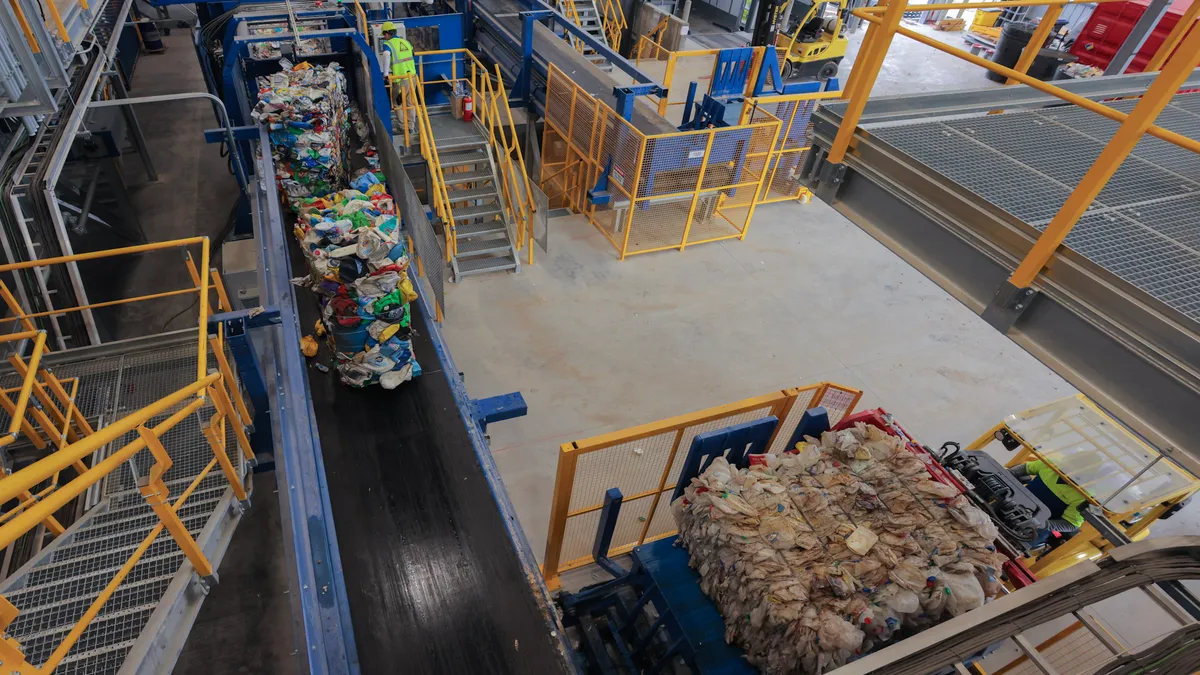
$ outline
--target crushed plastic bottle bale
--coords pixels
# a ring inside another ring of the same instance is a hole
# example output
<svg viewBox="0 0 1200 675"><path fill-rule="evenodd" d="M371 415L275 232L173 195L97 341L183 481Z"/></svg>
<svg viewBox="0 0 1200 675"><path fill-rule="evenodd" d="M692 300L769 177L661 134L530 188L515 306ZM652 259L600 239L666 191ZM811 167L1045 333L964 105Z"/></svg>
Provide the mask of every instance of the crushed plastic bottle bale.
<svg viewBox="0 0 1200 675"><path fill-rule="evenodd" d="M345 77L336 63L320 68L304 62L294 66L281 61L283 71L259 78L259 100L253 112L254 120L268 125L280 184L297 219L293 231L308 264L308 275L292 279L293 284L311 289L320 297L323 325L316 328L318 338L328 332L341 382L359 388L377 383L389 390L421 373L412 351L410 303L418 297L408 274L409 256L392 197L387 193L382 174L375 173L376 163L347 176L351 112L362 140L368 131L359 114L347 101ZM306 348L316 353L316 339L305 336Z"/></svg>
<svg viewBox="0 0 1200 675"><path fill-rule="evenodd" d="M726 623L726 641L743 649L749 662L768 674L828 672L896 639L978 607L1000 593L999 572L1006 558L995 551L995 527L965 496L924 485L930 478L923 461L894 436L861 422L853 428L808 439L786 454L753 456L748 469L738 469L719 456L672 505L682 542L701 578L701 589L716 603Z"/></svg>
<svg viewBox="0 0 1200 675"><path fill-rule="evenodd" d="M339 374L343 383L360 388L377 383L389 390L421 373L412 351L410 303L418 297L407 272L410 260L392 199L376 180L370 194L347 188L323 198L306 198L293 201L299 217L294 231L309 267L309 275L292 280L294 284L312 289L321 299L323 324L332 338Z"/></svg>
<svg viewBox="0 0 1200 675"><path fill-rule="evenodd" d="M280 187L289 199L325 196L342 188L346 171L349 128L348 105L345 76L336 62L322 67L303 62L257 80L259 100L252 112L254 121L267 124Z"/></svg>

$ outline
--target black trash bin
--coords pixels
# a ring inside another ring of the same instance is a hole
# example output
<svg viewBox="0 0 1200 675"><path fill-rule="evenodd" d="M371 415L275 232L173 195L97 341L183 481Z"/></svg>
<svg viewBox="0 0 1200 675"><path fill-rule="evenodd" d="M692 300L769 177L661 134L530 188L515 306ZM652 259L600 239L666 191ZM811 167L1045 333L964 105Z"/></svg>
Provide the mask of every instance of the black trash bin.
<svg viewBox="0 0 1200 675"><path fill-rule="evenodd" d="M1011 68L1016 65L1025 47L1031 39L1038 24L1031 22L1012 22L1005 24L997 41L992 60L999 65ZM1004 76L989 70L986 75L990 80L1003 83L1008 79Z"/></svg>

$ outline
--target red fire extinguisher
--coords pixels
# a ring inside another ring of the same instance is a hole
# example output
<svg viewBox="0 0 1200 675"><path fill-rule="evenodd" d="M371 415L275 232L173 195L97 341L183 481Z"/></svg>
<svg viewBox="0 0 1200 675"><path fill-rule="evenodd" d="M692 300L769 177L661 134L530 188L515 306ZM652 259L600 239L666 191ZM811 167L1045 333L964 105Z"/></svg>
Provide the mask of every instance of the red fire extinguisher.
<svg viewBox="0 0 1200 675"><path fill-rule="evenodd" d="M468 94L463 97L463 119L468 122L473 121L473 101L470 95Z"/></svg>

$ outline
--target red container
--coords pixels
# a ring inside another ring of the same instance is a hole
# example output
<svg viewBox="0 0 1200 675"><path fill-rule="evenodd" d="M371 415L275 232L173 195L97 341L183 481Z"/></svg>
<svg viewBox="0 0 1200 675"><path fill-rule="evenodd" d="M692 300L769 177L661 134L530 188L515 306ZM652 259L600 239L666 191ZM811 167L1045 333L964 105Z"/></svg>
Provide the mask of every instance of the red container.
<svg viewBox="0 0 1200 675"><path fill-rule="evenodd" d="M1149 5L1150 0L1132 0L1125 2L1098 4L1072 47L1071 53L1079 58L1079 62L1101 68L1106 68L1115 54ZM1176 0L1155 27L1126 72L1141 72L1177 24L1183 14L1195 0Z"/></svg>

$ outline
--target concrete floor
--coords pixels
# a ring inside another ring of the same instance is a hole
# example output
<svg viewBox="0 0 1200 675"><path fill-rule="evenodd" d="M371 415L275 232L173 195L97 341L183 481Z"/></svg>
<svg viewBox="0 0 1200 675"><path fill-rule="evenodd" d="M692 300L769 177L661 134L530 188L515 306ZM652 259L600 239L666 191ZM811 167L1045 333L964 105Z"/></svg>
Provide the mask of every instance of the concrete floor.
<svg viewBox="0 0 1200 675"><path fill-rule="evenodd" d="M716 243L619 260L608 241L579 215L552 219L549 252L538 251L537 263L514 274L470 278L447 289L445 334L473 397L521 391L530 406L528 416L488 427L493 452L526 534L540 559L544 549L560 444L789 387L827 379L864 390L859 409L884 407L922 441L935 447L946 440L970 441L1009 414L1075 393L1070 385L830 207L814 199L812 204L784 203L759 207L746 240ZM996 86L977 67L900 36L891 47L873 91L875 96ZM1159 609L1143 596L1127 592L1098 606L1100 619L1125 646L1139 646L1168 628ZM1151 536L1200 532L1200 508L1195 505L1154 528ZM962 35L909 25L913 29L959 48ZM840 75L847 76L865 31L854 36ZM1037 644L1063 627L1049 623L1028 635ZM988 659L989 672L1014 658L1010 649ZM705 76L703 63L675 80L684 82Z"/></svg>

